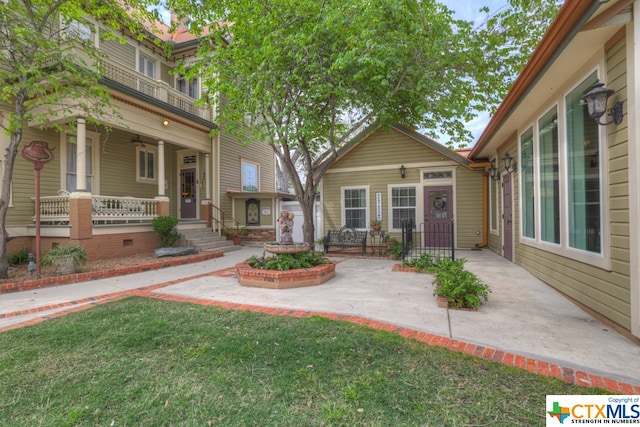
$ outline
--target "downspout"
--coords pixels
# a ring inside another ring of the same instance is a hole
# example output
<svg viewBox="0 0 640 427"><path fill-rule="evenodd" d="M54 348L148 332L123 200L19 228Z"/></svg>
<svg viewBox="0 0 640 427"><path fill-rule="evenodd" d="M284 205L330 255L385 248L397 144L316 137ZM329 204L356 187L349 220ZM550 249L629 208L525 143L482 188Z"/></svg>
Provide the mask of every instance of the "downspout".
<svg viewBox="0 0 640 427"><path fill-rule="evenodd" d="M482 241L475 244L475 247L478 249L483 248L488 246L488 240L489 214L489 210L488 183L490 178L489 175L488 167L485 167L482 178Z"/></svg>

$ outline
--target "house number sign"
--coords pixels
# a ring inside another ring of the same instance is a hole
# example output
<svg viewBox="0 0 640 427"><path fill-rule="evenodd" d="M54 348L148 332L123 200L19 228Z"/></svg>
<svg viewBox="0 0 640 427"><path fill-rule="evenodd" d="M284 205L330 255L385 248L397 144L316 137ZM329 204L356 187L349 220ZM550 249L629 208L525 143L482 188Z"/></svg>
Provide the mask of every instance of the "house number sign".
<svg viewBox="0 0 640 427"><path fill-rule="evenodd" d="M376 196L376 220L381 221L382 219L382 193L377 191Z"/></svg>

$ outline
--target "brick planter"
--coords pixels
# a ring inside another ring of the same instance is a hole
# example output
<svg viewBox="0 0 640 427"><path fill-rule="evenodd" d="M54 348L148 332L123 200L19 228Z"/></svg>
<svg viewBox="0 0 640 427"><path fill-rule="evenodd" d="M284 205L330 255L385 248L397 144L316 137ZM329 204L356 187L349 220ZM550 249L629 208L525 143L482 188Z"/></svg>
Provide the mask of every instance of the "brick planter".
<svg viewBox="0 0 640 427"><path fill-rule="evenodd" d="M256 269L250 266L246 263L240 263L236 265L236 271L239 282L242 286L267 288L272 289L284 289L319 285L329 280L335 276L335 264L333 263L320 265L305 269L298 269L286 271L276 271L272 270Z"/></svg>

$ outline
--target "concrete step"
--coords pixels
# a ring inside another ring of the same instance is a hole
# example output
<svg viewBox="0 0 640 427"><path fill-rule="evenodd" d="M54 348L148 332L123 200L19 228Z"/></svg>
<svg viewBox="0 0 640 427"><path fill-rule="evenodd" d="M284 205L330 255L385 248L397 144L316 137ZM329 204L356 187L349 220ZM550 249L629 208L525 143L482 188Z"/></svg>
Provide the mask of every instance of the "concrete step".
<svg viewBox="0 0 640 427"><path fill-rule="evenodd" d="M194 228L178 229L182 236L181 239L181 244L187 246L193 246L199 251L219 251L228 252L240 249L242 247L235 245L224 236L220 236L207 227L201 227L199 228Z"/></svg>

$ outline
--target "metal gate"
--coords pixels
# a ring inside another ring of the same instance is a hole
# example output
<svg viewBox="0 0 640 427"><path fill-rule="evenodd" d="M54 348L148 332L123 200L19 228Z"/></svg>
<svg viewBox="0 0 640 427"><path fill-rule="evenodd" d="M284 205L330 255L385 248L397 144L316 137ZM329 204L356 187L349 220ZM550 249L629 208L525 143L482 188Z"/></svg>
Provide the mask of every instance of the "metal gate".
<svg viewBox="0 0 640 427"><path fill-rule="evenodd" d="M427 253L435 260L446 258L455 259L454 220L446 223L421 223L416 226L411 218L402 221L402 256L403 260L407 260L420 257L422 254Z"/></svg>

